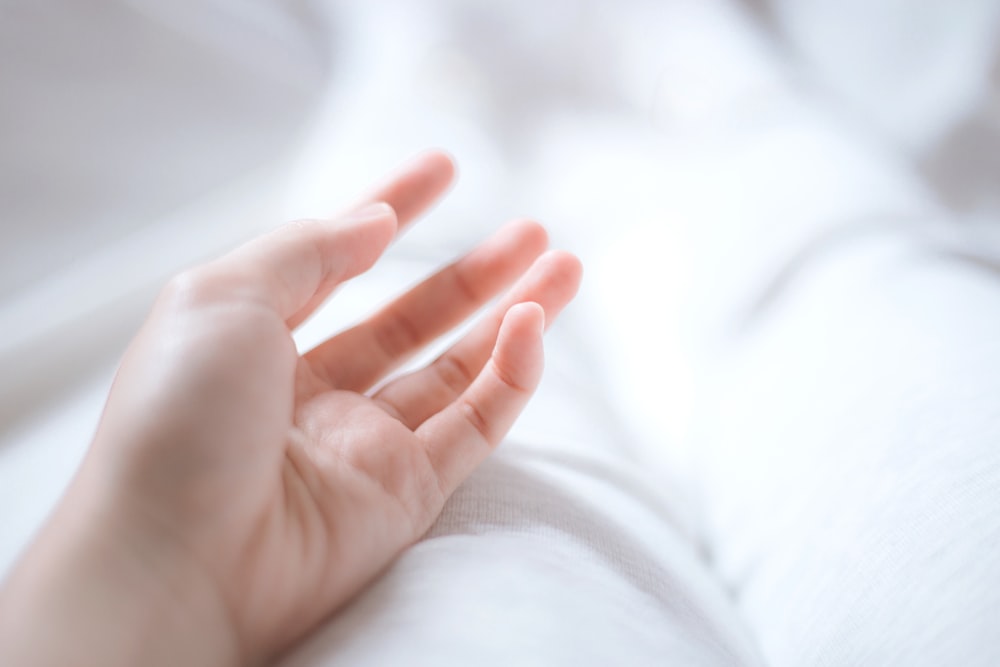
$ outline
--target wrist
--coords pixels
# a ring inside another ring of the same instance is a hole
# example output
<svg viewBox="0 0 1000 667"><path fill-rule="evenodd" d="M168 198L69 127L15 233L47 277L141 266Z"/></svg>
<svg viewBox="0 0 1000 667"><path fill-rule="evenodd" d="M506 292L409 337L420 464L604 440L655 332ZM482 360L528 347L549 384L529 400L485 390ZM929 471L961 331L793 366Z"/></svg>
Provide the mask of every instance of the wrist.
<svg viewBox="0 0 1000 667"><path fill-rule="evenodd" d="M75 483L32 545L25 552L0 591L0 663L43 665L235 665L241 663L240 645L224 603L209 576L181 553L178 546L130 514L127 504L104 490Z"/></svg>

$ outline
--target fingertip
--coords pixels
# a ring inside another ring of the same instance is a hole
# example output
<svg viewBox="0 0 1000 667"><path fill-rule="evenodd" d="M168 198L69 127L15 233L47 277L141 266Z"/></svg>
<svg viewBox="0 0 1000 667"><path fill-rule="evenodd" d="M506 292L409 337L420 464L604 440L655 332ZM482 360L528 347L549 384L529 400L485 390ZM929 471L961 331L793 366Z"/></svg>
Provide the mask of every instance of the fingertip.
<svg viewBox="0 0 1000 667"><path fill-rule="evenodd" d="M583 275L583 266L582 262L576 255L564 250L557 250L552 252L553 259L552 260L558 267L561 274L564 286L566 302L570 301L576 296L579 291Z"/></svg>
<svg viewBox="0 0 1000 667"><path fill-rule="evenodd" d="M376 201L367 204L358 209L351 211L335 222L345 226L376 224L390 224L394 227L398 224L397 215L395 209L388 203L384 201Z"/></svg>
<svg viewBox="0 0 1000 667"><path fill-rule="evenodd" d="M504 319L504 324L510 328L515 328L522 329L526 332L534 333L540 336L544 330L545 322L545 313L543 307L536 302L523 302L514 305L508 310Z"/></svg>
<svg viewBox="0 0 1000 667"><path fill-rule="evenodd" d="M543 336L545 323L544 309L536 302L521 302L509 308L502 321L493 355L495 366L506 383L527 392L531 392L540 380L544 364Z"/></svg>
<svg viewBox="0 0 1000 667"><path fill-rule="evenodd" d="M442 151L432 150L422 152L410 158L394 169L387 178L368 195L367 199L390 202L396 210L400 229L404 228L442 196L449 189L455 174L455 166L451 157Z"/></svg>
<svg viewBox="0 0 1000 667"><path fill-rule="evenodd" d="M385 233L387 239L387 243L393 239L398 231L399 225L399 218L394 207L386 202L376 202L374 206L375 210L373 214L374 219L372 224L377 225L381 231Z"/></svg>
<svg viewBox="0 0 1000 667"><path fill-rule="evenodd" d="M357 234L366 237L366 246L379 248L378 254L388 246L396 235L398 227L398 219L395 209L385 201L376 201L333 221L334 225L339 228L341 234Z"/></svg>
<svg viewBox="0 0 1000 667"><path fill-rule="evenodd" d="M456 160L449 152L435 148L422 151L411 159L405 168L407 170L418 170L430 175L437 186L443 188L450 184L455 179L457 172Z"/></svg>
<svg viewBox="0 0 1000 667"><path fill-rule="evenodd" d="M544 286L544 299L547 324L551 325L556 317L569 302L575 297L579 290L583 271L582 262L572 253L562 250L548 250L536 260L536 266L533 270Z"/></svg>
<svg viewBox="0 0 1000 667"><path fill-rule="evenodd" d="M440 148L432 148L424 151L425 159L429 160L435 163L442 172L455 175L457 171L457 164L455 158L450 152Z"/></svg>
<svg viewBox="0 0 1000 667"><path fill-rule="evenodd" d="M495 248L503 248L502 255L507 256L517 256L530 264L546 251L548 244L548 235L546 230L537 222L527 219L517 219L504 224L491 238L489 243Z"/></svg>
<svg viewBox="0 0 1000 667"><path fill-rule="evenodd" d="M583 266L582 262L576 255L564 250L554 250L549 252L550 260L558 266L566 282L573 286L573 294L575 294L581 282L583 273Z"/></svg>
<svg viewBox="0 0 1000 667"><path fill-rule="evenodd" d="M519 218L507 223L501 230L515 235L519 245L532 248L539 254L545 251L549 244L549 236L545 227L535 220L527 218Z"/></svg>

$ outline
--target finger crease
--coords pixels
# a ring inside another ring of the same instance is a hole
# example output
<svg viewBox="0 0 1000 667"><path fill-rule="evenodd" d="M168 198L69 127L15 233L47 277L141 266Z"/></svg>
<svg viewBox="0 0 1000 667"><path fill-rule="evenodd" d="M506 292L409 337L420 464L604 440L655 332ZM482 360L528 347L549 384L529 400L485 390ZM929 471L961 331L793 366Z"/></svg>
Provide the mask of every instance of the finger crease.
<svg viewBox="0 0 1000 667"><path fill-rule="evenodd" d="M455 395L462 393L471 383L474 377L469 367L455 355L445 355L437 360L434 365L435 371L443 384Z"/></svg>
<svg viewBox="0 0 1000 667"><path fill-rule="evenodd" d="M480 291L476 289L464 270L462 269L460 264L453 265L452 279L455 286L465 300L469 303L478 304L482 299Z"/></svg>
<svg viewBox="0 0 1000 667"><path fill-rule="evenodd" d="M491 358L490 363L492 371L496 376L505 386L514 391L520 393L529 393L530 390L513 380L512 376L503 369L496 361L497 360Z"/></svg>
<svg viewBox="0 0 1000 667"><path fill-rule="evenodd" d="M388 360L395 360L403 354L419 346L422 342L419 330L412 320L404 315L396 313L392 316L390 323L375 328L375 340Z"/></svg>
<svg viewBox="0 0 1000 667"><path fill-rule="evenodd" d="M467 422L477 431L484 441L492 446L492 442L489 433L489 428L488 423L481 411L476 406L473 402L467 399L463 399L458 403L461 409Z"/></svg>

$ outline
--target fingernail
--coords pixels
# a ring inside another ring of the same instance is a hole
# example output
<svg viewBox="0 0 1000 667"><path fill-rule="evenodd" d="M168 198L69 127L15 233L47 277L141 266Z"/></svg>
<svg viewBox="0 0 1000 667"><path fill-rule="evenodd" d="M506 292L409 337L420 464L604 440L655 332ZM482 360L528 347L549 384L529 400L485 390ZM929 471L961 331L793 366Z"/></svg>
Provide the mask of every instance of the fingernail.
<svg viewBox="0 0 1000 667"><path fill-rule="evenodd" d="M389 217L395 218L395 211L390 205L384 202L375 202L363 206L347 213L340 220L341 223L350 225L370 222L379 219L383 219Z"/></svg>
<svg viewBox="0 0 1000 667"><path fill-rule="evenodd" d="M546 314L544 308L540 304L534 303L539 313L538 319L538 323L539 331L544 334L546 327Z"/></svg>
<svg viewBox="0 0 1000 667"><path fill-rule="evenodd" d="M532 317L534 317L539 331L544 333L545 327L545 320L546 320L544 308L536 302L528 301L516 305L515 308L526 311L532 312Z"/></svg>

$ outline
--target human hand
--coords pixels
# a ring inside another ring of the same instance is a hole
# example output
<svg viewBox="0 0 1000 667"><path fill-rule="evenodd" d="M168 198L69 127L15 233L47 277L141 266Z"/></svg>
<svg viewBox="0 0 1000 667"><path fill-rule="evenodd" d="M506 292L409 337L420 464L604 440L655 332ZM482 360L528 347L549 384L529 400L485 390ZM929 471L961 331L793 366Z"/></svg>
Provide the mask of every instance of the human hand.
<svg viewBox="0 0 1000 667"><path fill-rule="evenodd" d="M299 356L290 334L339 284L370 268L398 231L442 193L453 176L448 158L434 152L418 159L374 194L361 206L334 222L295 222L177 278L163 292L121 364L91 450L64 499L9 580L0 605L0 658L6 664L241 664L261 662L283 650L349 599L431 526L448 497L501 440L537 385L542 369L541 331L574 296L581 275L578 261L568 253L545 252L545 230L531 222L513 222L463 258L423 282L363 322ZM370 396L372 387L428 342L450 330L515 281L514 285L466 336L431 365L395 379Z"/></svg>

